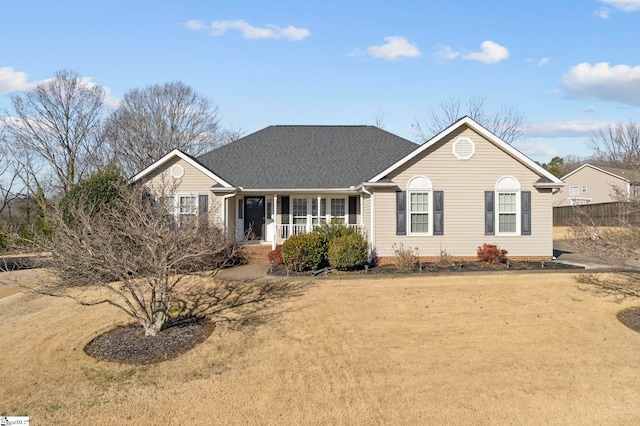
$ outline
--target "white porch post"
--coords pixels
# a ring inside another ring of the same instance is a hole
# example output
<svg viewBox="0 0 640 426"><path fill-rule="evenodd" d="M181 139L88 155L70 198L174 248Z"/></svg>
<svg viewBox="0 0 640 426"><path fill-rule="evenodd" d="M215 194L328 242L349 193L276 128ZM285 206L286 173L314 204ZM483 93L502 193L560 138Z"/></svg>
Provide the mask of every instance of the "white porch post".
<svg viewBox="0 0 640 426"><path fill-rule="evenodd" d="M272 250L276 250L277 241L279 237L278 224L277 219L278 215L277 212L278 198L277 194L273 194L273 205L272 209L273 221L273 225L274 229L272 243Z"/></svg>

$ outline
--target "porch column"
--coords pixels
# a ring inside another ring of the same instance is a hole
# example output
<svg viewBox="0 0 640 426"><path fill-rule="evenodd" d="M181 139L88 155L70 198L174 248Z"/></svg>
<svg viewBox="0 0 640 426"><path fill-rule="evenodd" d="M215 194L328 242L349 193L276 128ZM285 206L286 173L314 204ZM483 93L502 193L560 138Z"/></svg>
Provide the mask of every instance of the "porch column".
<svg viewBox="0 0 640 426"><path fill-rule="evenodd" d="M273 194L273 208L272 212L273 218L273 226L274 228L272 244L272 250L275 250L279 236L279 234L277 218L278 217L277 212L278 199L277 194Z"/></svg>

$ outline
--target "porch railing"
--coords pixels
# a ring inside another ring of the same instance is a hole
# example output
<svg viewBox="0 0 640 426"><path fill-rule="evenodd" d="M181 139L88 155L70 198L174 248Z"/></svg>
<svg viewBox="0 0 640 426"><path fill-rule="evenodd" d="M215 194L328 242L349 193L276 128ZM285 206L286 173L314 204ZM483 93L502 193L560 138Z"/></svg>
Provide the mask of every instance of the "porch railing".
<svg viewBox="0 0 640 426"><path fill-rule="evenodd" d="M277 224L276 229L276 243L281 244L287 239L292 236L297 234L310 232L315 227L310 227L305 224ZM345 226L347 226L358 230L362 232L363 230L363 226L358 224L349 224Z"/></svg>

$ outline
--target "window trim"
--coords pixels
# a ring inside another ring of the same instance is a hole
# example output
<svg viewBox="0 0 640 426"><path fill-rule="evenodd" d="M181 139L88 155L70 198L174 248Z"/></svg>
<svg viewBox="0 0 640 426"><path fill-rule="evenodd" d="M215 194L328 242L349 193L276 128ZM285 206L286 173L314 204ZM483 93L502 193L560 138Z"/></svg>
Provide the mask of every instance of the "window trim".
<svg viewBox="0 0 640 426"><path fill-rule="evenodd" d="M431 180L422 175L411 178L407 185L406 206L406 236L433 236L433 190ZM412 231L412 216L415 214L427 214L427 222L428 232L416 232ZM427 212L420 211L412 212L411 199L413 194L427 194Z"/></svg>
<svg viewBox="0 0 640 426"><path fill-rule="evenodd" d="M173 199L173 210L168 212L166 203L163 207L168 215L172 215L174 219L179 225L181 222L181 218L187 216L192 216L195 218L197 218L199 214L199 193L177 193L165 197L165 203L172 199ZM181 197L190 197L194 199L193 208L193 213L181 213L180 208L180 203Z"/></svg>
<svg viewBox="0 0 640 426"><path fill-rule="evenodd" d="M586 185L581 185L581 193L587 193L588 191L588 186Z"/></svg>
<svg viewBox="0 0 640 426"><path fill-rule="evenodd" d="M580 188L579 185L574 185L576 186L570 186L569 189L569 196L578 196L580 192L579 193ZM574 191L575 189L575 193Z"/></svg>
<svg viewBox="0 0 640 426"><path fill-rule="evenodd" d="M522 195L519 181L512 176L504 176L498 180L496 184L494 204L495 218L495 236L520 236L522 231L522 212L521 199ZM500 231L500 214L513 214L510 212L505 212L501 213L500 208L500 194L514 194L515 200L515 216L516 230L513 232Z"/></svg>
<svg viewBox="0 0 640 426"><path fill-rule="evenodd" d="M348 205L348 199L344 197L330 197L327 208L327 212L329 219L329 223L333 224L337 223L333 219L340 219L343 221L338 224L347 225L348 223L348 216L349 212ZM333 200L342 200L344 209L344 215L340 216L333 216Z"/></svg>

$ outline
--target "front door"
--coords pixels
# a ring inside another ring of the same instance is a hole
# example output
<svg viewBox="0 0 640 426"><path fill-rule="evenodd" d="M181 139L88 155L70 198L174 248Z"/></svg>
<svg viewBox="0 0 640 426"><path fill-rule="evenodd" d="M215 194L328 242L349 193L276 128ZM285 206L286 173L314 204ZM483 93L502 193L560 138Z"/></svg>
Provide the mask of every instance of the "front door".
<svg viewBox="0 0 640 426"><path fill-rule="evenodd" d="M247 235L249 239L253 239L262 240L264 236L265 208L265 197L245 197L244 200L244 225L245 235Z"/></svg>

